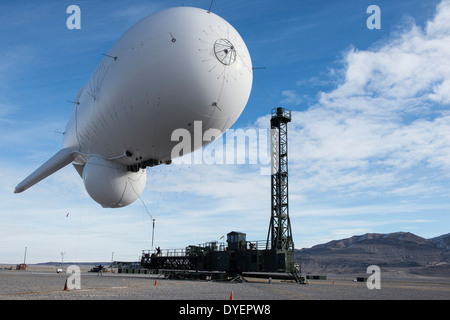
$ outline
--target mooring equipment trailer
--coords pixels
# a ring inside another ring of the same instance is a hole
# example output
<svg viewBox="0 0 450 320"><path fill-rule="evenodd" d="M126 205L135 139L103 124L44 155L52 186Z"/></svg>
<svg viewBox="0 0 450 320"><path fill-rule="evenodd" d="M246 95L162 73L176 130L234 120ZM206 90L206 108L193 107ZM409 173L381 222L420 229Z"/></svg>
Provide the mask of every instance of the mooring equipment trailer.
<svg viewBox="0 0 450 320"><path fill-rule="evenodd" d="M171 270L223 272L230 276L248 274L265 274L274 278L278 275L286 274L299 283L304 283L304 278L300 274L300 270L294 262L294 245L289 215L288 192L288 154L287 125L291 120L291 111L281 108L272 109L271 126L271 218L268 232L267 241L247 241L245 233L233 231L227 234L227 243L210 242L202 245L194 246L189 246L182 250L165 250L143 251L141 259L141 267L153 270Z"/></svg>

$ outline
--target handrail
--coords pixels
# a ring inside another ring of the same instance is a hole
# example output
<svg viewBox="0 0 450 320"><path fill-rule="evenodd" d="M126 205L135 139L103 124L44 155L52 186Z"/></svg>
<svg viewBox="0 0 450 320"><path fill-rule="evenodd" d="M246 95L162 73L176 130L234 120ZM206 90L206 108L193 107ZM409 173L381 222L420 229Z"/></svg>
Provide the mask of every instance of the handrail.
<svg viewBox="0 0 450 320"><path fill-rule="evenodd" d="M217 251L227 251L228 249L224 242L219 243L217 242L208 242L202 244L189 246L183 249L160 249L146 250L142 250L142 257L149 258L153 256L174 257L180 257L192 255L198 252ZM245 247L241 247L241 250L265 250L267 244L266 240L260 240L256 241L246 241Z"/></svg>

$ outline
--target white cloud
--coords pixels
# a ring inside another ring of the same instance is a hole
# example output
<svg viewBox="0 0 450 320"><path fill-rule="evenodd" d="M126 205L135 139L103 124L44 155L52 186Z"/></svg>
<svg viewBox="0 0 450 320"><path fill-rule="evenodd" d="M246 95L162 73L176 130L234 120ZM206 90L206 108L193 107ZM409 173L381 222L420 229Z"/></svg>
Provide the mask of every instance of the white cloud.
<svg viewBox="0 0 450 320"><path fill-rule="evenodd" d="M284 90L283 92L282 90L282 95L286 98L281 101L282 104L294 105L295 106L302 104L303 98L299 97L297 93L295 91L291 90Z"/></svg>
<svg viewBox="0 0 450 320"><path fill-rule="evenodd" d="M428 34L437 35L435 36L442 35L448 35L450 32L450 23L449 25L450 17L450 1L444 0L438 5L437 9L438 13L435 18L427 23L426 30Z"/></svg>
<svg viewBox="0 0 450 320"><path fill-rule="evenodd" d="M448 104L450 104L450 80L446 80L434 86L433 91L434 92L429 95L429 99L430 99L439 103Z"/></svg>
<svg viewBox="0 0 450 320"><path fill-rule="evenodd" d="M346 111L364 112L368 114L385 116L389 117L396 116L396 112L415 112L420 108L429 107L431 102L449 103L447 88L449 87L450 71L449 59L450 51L449 1L443 1L438 7L437 13L433 20L429 21L426 27L422 28L414 24L406 26L406 30L397 33L390 38L368 50L359 50L353 47L346 55L344 61L344 80L335 90L322 94L320 98L321 106Z"/></svg>
<svg viewBox="0 0 450 320"><path fill-rule="evenodd" d="M335 192L346 197L357 194L391 194L399 192L414 194L430 194L426 189L446 193L445 187L436 188L435 184L449 176L450 162L450 115L448 111L450 100L450 1L443 1L438 7L436 15L424 28L411 24L384 41L367 50L350 49L345 57L341 71L343 80L334 90L320 93L318 103L303 112L294 112L290 132L291 168L295 168L304 192L316 190ZM284 91L285 95L295 106L297 94L292 91Z"/></svg>

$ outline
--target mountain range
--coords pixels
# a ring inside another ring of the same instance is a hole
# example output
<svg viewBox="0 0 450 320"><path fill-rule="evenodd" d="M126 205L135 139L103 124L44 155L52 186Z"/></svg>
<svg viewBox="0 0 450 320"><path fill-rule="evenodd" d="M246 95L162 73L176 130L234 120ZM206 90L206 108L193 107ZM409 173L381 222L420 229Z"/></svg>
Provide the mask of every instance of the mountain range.
<svg viewBox="0 0 450 320"><path fill-rule="evenodd" d="M409 232L397 232L385 234L368 233L313 246L314 247L295 250L295 261L301 264L302 273L317 274L331 273L338 274L358 274L365 273L368 265L377 265L382 270L399 274L411 274L427 276L450 276L450 233L430 239L426 239Z"/></svg>

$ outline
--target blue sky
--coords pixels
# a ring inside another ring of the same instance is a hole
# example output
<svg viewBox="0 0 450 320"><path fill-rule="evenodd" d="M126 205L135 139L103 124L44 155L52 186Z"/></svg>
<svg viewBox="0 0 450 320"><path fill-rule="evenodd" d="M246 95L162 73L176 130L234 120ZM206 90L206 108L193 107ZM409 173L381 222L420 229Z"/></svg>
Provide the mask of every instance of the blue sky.
<svg viewBox="0 0 450 320"><path fill-rule="evenodd" d="M293 110L293 121L289 125L289 167L290 213L296 249L367 232L386 233L400 231L409 231L426 238L448 233L450 225L450 1L368 1L356 0L334 1L216 1L211 10L233 24L248 46L254 66L266 68L256 70L252 93L247 107L233 128L253 129L268 128L270 109L280 106ZM73 108L68 102L88 80L103 56L126 30L143 17L161 9L183 5L209 9L210 1L1 1L0 7L0 145L3 151L0 156L0 263L18 263L22 261L24 248L28 247L28 262L59 261L63 251L65 261L110 261L113 251L115 260L134 260L151 245L151 217L156 218L155 245L164 248L178 248L214 240L233 230L246 232L248 240L265 240L270 219L270 177L261 175L259 165L175 165L148 169L147 186L141 200L123 209L104 209L89 198L76 171L70 165L22 194L13 194L14 186L60 149L64 129ZM68 30L66 8L73 3L81 7L81 30ZM381 30L368 30L366 8L374 3L381 8Z"/></svg>

